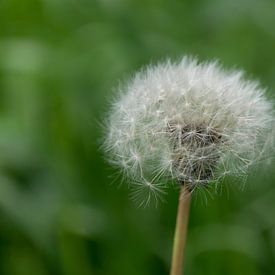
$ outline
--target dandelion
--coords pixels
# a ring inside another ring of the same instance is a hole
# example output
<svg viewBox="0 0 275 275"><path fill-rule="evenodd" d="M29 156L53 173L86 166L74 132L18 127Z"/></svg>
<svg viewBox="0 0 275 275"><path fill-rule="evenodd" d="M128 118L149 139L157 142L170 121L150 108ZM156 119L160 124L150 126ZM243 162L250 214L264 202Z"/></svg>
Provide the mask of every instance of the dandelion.
<svg viewBox="0 0 275 275"><path fill-rule="evenodd" d="M226 71L217 62L199 63L196 59L185 57L179 62L171 62L161 63L155 66L150 66L138 73L124 86L120 90L120 94L114 103L108 117L107 126L107 135L104 146L109 155L110 162L120 168L126 178L132 179L130 186L136 189L135 197L144 196L141 205L147 205L151 199L158 201L165 192L165 188L172 182L176 182L181 188L181 192L176 229L171 275L181 274L183 253L185 242L191 193L214 182L219 183L227 174L237 178L244 178L250 167L265 158L273 141L272 129L274 121L273 106L265 97L265 90L261 88L258 82L245 80L242 71Z"/></svg>

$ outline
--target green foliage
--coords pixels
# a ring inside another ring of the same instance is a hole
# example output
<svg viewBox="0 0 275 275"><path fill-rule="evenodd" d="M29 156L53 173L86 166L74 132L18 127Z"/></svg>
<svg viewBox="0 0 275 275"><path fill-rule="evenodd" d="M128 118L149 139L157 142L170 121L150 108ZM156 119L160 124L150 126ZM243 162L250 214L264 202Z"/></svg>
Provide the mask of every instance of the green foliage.
<svg viewBox="0 0 275 275"><path fill-rule="evenodd" d="M115 172L106 164L99 149L102 132L100 126L119 79L128 77L141 66L167 57L177 58L184 54L195 54L201 59L218 58L229 67L234 66L243 67L250 75L258 77L264 85L270 87L270 96L275 88L274 68L275 58L274 1L216 1L169 1L53 0L1 0L0 5L0 241L0 274L24 275L81 274L129 274L133 275L168 274L177 203L177 190L171 189L165 203L156 208L140 209L130 200L127 187L116 188L120 180L112 184ZM235 186L212 197L203 193L193 200L187 249L187 274L241 274L274 274L275 250L275 201L274 173L269 167L250 176L244 193ZM205 195L209 199L206 208Z"/></svg>

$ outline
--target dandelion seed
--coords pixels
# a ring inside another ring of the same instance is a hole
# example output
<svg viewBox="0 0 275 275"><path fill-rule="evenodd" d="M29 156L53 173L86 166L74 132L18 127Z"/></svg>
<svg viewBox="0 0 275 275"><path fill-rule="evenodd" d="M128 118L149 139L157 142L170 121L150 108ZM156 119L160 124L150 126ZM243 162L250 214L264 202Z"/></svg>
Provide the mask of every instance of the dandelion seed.
<svg viewBox="0 0 275 275"><path fill-rule="evenodd" d="M265 158L273 140L270 136L274 120L273 116L272 105L264 96L264 91L257 82L245 80L241 71L225 71L216 62L199 64L197 60L185 56L179 63L165 63L150 67L138 74L121 91L121 95L114 104L109 116L107 126L110 131L105 142L105 147L113 164L123 168L125 174L125 169L133 169L126 174L131 175L133 181L137 180L146 187L145 177L151 182L160 173L168 184L173 180L186 185L193 189L202 185L207 185L212 181L218 181L225 175L229 174L240 178L244 176L251 165L258 162L260 158ZM140 148L138 154L136 148Z"/></svg>

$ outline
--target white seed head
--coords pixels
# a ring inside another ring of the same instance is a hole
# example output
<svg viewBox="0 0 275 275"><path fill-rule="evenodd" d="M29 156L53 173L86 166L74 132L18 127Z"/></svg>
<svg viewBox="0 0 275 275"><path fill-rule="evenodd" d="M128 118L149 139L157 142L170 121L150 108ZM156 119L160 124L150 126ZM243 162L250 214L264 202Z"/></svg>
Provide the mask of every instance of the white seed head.
<svg viewBox="0 0 275 275"><path fill-rule="evenodd" d="M249 167L263 158L273 142L273 133L272 128L274 124L273 105L265 98L264 91L257 82L245 80L241 71L225 71L217 62L203 63L199 64L197 60L190 57L185 57L179 62L173 63L169 61L154 66L150 66L135 75L120 91L120 95L113 105L108 117L106 128L107 134L104 146L109 155L108 159L122 170L124 175L132 179L131 186L138 186L137 195L146 187L150 191L145 203L148 203L151 196L156 199L163 191L163 187L173 180L181 184L185 184L192 190L198 187L207 185L211 181L218 181L225 175L241 176L246 174Z"/></svg>

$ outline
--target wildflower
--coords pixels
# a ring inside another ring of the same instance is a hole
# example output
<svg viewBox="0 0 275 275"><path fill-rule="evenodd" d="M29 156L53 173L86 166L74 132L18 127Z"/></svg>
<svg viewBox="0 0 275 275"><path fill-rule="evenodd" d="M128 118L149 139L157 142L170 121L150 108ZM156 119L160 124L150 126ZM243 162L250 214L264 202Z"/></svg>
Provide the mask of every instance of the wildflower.
<svg viewBox="0 0 275 275"><path fill-rule="evenodd" d="M125 177L132 179L131 185L138 188L138 195L145 187L150 191L145 203L149 202L151 197L157 199L169 182L174 181L186 186L190 191L214 181L218 182L222 178L228 174L238 177L247 173L249 167L263 158L268 150L273 139L271 132L273 121L272 104L265 98L264 91L256 81L245 80L242 71L226 71L217 62L199 63L196 59L185 57L179 62L173 63L169 61L154 66L150 66L135 75L120 91L120 95L114 103L108 117L107 126L107 136L105 142L105 149L109 154L110 162L121 169Z"/></svg>

